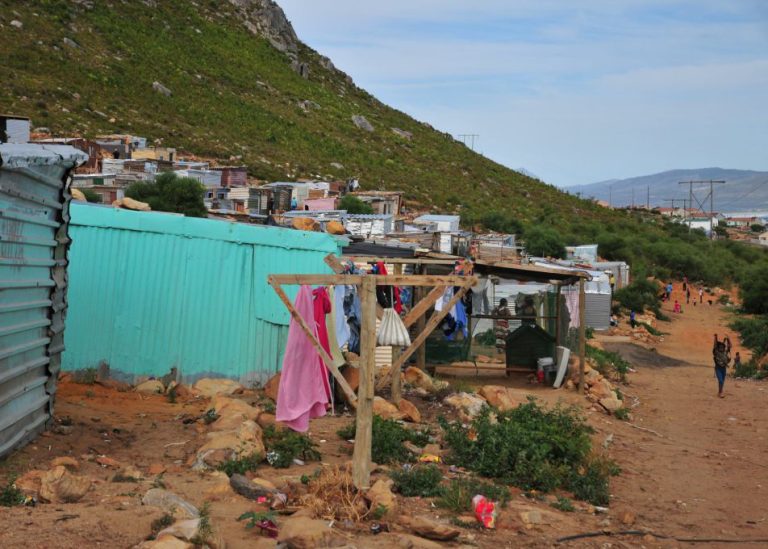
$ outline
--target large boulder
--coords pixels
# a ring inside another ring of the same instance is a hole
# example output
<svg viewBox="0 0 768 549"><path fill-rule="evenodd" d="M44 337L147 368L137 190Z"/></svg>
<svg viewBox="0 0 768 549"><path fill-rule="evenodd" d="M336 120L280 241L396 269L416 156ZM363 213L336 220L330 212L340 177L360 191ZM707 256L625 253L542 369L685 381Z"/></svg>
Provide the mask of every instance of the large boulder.
<svg viewBox="0 0 768 549"><path fill-rule="evenodd" d="M404 372L404 380L409 384L423 389L429 392L433 392L435 389L434 382L431 376L421 369L414 367L407 367Z"/></svg>
<svg viewBox="0 0 768 549"><path fill-rule="evenodd" d="M211 398L217 395L231 395L241 392L245 389L240 383L230 379L224 378L202 378L194 384L193 389L197 394Z"/></svg>
<svg viewBox="0 0 768 549"><path fill-rule="evenodd" d="M307 217L295 217L292 221L292 227L297 230L304 231L311 231L309 232L318 231L320 228L319 223L311 218Z"/></svg>
<svg viewBox="0 0 768 549"><path fill-rule="evenodd" d="M239 474L233 474L229 481L229 485L234 491L242 496L252 500L257 500L261 497L266 497L270 498L276 495L278 491L274 484L266 480L257 478L251 479Z"/></svg>
<svg viewBox="0 0 768 549"><path fill-rule="evenodd" d="M373 413L380 416L384 419L393 419L398 420L403 419L404 415L398 408L398 407L379 396L375 396L373 403Z"/></svg>
<svg viewBox="0 0 768 549"><path fill-rule="evenodd" d="M601 379L590 386L589 390L589 394L593 396L598 400L615 396L614 389L610 382L605 379Z"/></svg>
<svg viewBox="0 0 768 549"><path fill-rule="evenodd" d="M144 541L144 542L136 546L136 549L191 549L195 546L193 544L179 539L169 534L163 534L158 536L155 540Z"/></svg>
<svg viewBox="0 0 768 549"><path fill-rule="evenodd" d="M234 398L217 395L212 402L212 408L220 417L211 425L213 429L218 431L238 429L245 420L256 420L262 412L260 408L249 405L247 402Z"/></svg>
<svg viewBox="0 0 768 549"><path fill-rule="evenodd" d="M134 391L139 393L148 395L153 394L163 394L165 391L165 387L161 381L157 380L148 380L141 383L134 388Z"/></svg>
<svg viewBox="0 0 768 549"><path fill-rule="evenodd" d="M623 407L623 402L617 398L614 392L611 395L605 398L600 399L598 403L610 413L614 413L618 410Z"/></svg>
<svg viewBox="0 0 768 549"><path fill-rule="evenodd" d="M479 396L474 394L463 392L448 395L442 402L451 407L457 411L462 422L468 423L478 416L487 404L486 400Z"/></svg>
<svg viewBox="0 0 768 549"><path fill-rule="evenodd" d="M208 441L198 449L196 458L193 468L199 470L209 467L217 467L228 460L255 455L265 456L266 452L263 440L263 431L255 421L247 420L241 423L239 429L227 431L214 431L207 434Z"/></svg>
<svg viewBox="0 0 768 549"><path fill-rule="evenodd" d="M92 484L90 478L73 475L65 466L57 466L49 471L41 477L40 496L41 500L53 503L73 503L79 501L88 491Z"/></svg>
<svg viewBox="0 0 768 549"><path fill-rule="evenodd" d="M508 388L497 385L485 385L478 392L488 403L491 406L502 412L511 410L519 406L522 403L516 399Z"/></svg>

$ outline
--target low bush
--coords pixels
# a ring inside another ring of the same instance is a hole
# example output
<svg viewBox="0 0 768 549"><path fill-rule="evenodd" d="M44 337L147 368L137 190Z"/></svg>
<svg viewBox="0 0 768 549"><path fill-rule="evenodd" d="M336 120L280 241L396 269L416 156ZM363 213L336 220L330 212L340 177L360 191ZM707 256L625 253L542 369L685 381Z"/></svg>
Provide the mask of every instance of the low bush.
<svg viewBox="0 0 768 549"><path fill-rule="evenodd" d="M413 461L414 457L402 444L408 441L419 447L428 444L430 435L428 431L412 431L405 428L395 420L384 419L374 414L372 428L372 460L378 464ZM354 421L347 426L337 431L338 435L345 440L354 439L356 432L356 426Z"/></svg>
<svg viewBox="0 0 768 549"><path fill-rule="evenodd" d="M255 471L264 458L259 454L255 453L250 455L228 460L219 465L217 469L224 472L230 477L234 474L239 474L244 475L249 471Z"/></svg>
<svg viewBox="0 0 768 549"><path fill-rule="evenodd" d="M609 472L607 461L591 456L590 429L577 409L558 406L547 410L531 400L515 409L498 414L494 422L487 409L467 427L457 423L449 423L443 417L439 421L445 433L445 441L450 449L449 461L486 477L496 478L524 489L548 492L557 489L571 490L577 498L600 504L606 503Z"/></svg>
<svg viewBox="0 0 768 549"><path fill-rule="evenodd" d="M622 382L626 381L626 376L631 365L617 353L586 345L586 355L594 361L596 368L603 376L616 379Z"/></svg>
<svg viewBox="0 0 768 549"><path fill-rule="evenodd" d="M730 323L730 327L739 333L743 344L751 350L755 356L761 356L768 353L768 315L763 316L749 317L743 316L737 317L734 321Z"/></svg>
<svg viewBox="0 0 768 549"><path fill-rule="evenodd" d="M394 481L394 489L405 497L413 497L415 496L428 497L438 496L442 492L440 484L443 479L443 475L440 469L436 466L431 464L424 466L415 466L405 470L399 470L391 472L390 476Z"/></svg>
<svg viewBox="0 0 768 549"><path fill-rule="evenodd" d="M321 459L321 454L317 449L317 445L306 435L287 429L281 430L272 425L268 425L264 430L264 443L267 450L267 460L269 464L276 468L287 468L292 464L294 459L300 459L306 461L316 461Z"/></svg>
<svg viewBox="0 0 768 549"><path fill-rule="evenodd" d="M658 282L644 278L638 278L628 285L616 291L613 295L613 299L626 309L641 313L648 309L655 311L659 309L659 293L661 289Z"/></svg>
<svg viewBox="0 0 768 549"><path fill-rule="evenodd" d="M557 501L552 503L551 506L561 511L566 512L571 512L575 511L575 507L570 499L566 497L558 496Z"/></svg>
<svg viewBox="0 0 768 549"><path fill-rule="evenodd" d="M10 478L5 486L0 491L0 506L9 507L22 505L25 500L24 494L14 486L15 478Z"/></svg>

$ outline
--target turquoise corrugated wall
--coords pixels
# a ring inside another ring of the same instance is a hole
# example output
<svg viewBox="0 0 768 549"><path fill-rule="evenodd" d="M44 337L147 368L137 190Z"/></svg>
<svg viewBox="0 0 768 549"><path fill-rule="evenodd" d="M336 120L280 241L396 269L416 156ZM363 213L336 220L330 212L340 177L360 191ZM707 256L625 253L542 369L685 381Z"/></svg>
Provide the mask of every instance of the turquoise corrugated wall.
<svg viewBox="0 0 768 549"><path fill-rule="evenodd" d="M280 369L290 315L266 281L270 273L330 273L323 257L330 253L340 254L340 245L335 238L325 234L191 218L169 214L136 212L106 207L72 203L70 231L69 298L63 367L69 371L96 366L106 361L114 376L132 379L141 376L162 376L176 365L186 382L205 376L228 377L244 382L263 381ZM291 298L297 289L288 287Z"/></svg>

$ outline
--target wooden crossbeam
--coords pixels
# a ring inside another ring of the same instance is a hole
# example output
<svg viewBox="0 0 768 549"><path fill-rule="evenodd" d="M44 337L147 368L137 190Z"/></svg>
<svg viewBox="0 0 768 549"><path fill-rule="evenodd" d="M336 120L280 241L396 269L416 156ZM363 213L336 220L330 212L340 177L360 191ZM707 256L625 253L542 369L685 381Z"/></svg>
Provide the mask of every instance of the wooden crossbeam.
<svg viewBox="0 0 768 549"><path fill-rule="evenodd" d="M311 275L277 274L268 277L270 283L275 282L282 285L361 285L364 277L371 276L376 280L376 286L386 285L397 286L420 286L431 287L440 285L445 286L463 286L467 280L467 276L453 275L337 275L333 274L327 275ZM477 279L473 277L473 285Z"/></svg>
<svg viewBox="0 0 768 549"><path fill-rule="evenodd" d="M357 398L353 390L336 366L333 360L326 352L308 325L306 321L296 309L293 304L283 290L279 283L271 282L273 288L292 316L300 326L302 330L316 349L347 397L350 404L355 407Z"/></svg>

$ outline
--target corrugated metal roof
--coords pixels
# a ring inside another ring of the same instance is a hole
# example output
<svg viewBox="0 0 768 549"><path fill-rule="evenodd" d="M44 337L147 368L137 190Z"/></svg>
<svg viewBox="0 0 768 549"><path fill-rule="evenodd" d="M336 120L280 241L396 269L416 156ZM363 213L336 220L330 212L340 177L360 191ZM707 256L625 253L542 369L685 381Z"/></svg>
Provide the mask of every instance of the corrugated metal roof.
<svg viewBox="0 0 768 549"><path fill-rule="evenodd" d="M339 244L330 235L149 212L139 212L79 204L72 206L70 278L71 306L68 316L67 351L64 356L65 368L73 370L109 363L113 374L118 372L127 377L164 375L175 365L187 381L206 375L225 376L246 381L263 380L279 369L286 339L289 314L267 282L269 273L330 273L330 268L322 261L328 253L340 254ZM298 288L288 286L286 290L292 297Z"/></svg>
<svg viewBox="0 0 768 549"><path fill-rule="evenodd" d="M55 146L0 144L0 287L0 456L25 443L43 428L52 416L57 376L60 366L63 337L67 279L66 266L68 241L66 223L69 217L69 193L64 183L70 169L88 158L82 153L69 146Z"/></svg>

